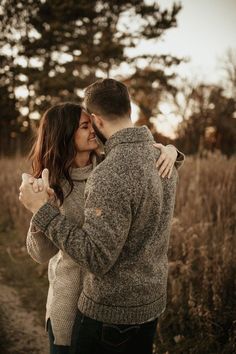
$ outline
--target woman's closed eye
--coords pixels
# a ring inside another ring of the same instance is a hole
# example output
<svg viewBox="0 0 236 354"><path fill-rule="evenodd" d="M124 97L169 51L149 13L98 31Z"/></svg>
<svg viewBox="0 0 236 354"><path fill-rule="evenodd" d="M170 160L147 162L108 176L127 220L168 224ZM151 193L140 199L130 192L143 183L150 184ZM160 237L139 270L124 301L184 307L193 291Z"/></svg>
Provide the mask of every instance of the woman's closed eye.
<svg viewBox="0 0 236 354"><path fill-rule="evenodd" d="M81 125L80 128L83 129L88 129L88 125L89 124L85 123Z"/></svg>

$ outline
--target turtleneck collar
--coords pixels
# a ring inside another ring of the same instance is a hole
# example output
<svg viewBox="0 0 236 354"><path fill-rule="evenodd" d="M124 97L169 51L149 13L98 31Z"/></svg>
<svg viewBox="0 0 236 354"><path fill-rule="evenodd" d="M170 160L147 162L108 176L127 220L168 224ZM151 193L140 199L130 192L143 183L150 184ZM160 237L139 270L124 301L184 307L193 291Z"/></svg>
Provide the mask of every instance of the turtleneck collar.
<svg viewBox="0 0 236 354"><path fill-rule="evenodd" d="M70 170L70 175L73 181L74 180L80 181L87 180L90 174L95 167L96 167L97 163L97 158L95 154L93 154L92 157L92 163L84 167L80 167L72 168Z"/></svg>
<svg viewBox="0 0 236 354"><path fill-rule="evenodd" d="M106 156L109 152L110 152L112 148L119 144L128 143L142 142L149 141L153 141L153 137L150 131L146 126L141 126L143 127L132 127L123 129L117 132L110 137L107 141L104 148Z"/></svg>

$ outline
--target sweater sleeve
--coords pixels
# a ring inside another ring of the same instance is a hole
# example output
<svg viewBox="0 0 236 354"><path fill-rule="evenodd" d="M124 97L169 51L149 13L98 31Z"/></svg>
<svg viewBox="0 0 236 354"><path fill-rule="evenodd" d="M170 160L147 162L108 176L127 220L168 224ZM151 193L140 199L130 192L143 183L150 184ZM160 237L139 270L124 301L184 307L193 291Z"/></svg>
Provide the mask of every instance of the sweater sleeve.
<svg viewBox="0 0 236 354"><path fill-rule="evenodd" d="M95 170L91 177L87 189L85 207L85 219L84 224L81 229L77 224L70 221L56 208L48 203L40 208L33 218L33 224L41 230L55 244L62 250L66 252L73 260L89 270L91 272L100 276L108 272L116 261L124 245L128 235L131 221L131 206L129 194L124 182L120 177L115 174L106 173L106 176L97 175Z"/></svg>
<svg viewBox="0 0 236 354"><path fill-rule="evenodd" d="M27 234L26 243L27 250L32 259L34 259L36 262L41 264L46 262L50 260L59 250L52 242L52 241L47 238L44 233L43 233L32 224L32 222L31 221L29 229Z"/></svg>
<svg viewBox="0 0 236 354"><path fill-rule="evenodd" d="M177 158L175 162L175 167L178 169L180 169L183 165L185 161L185 155L177 149Z"/></svg>

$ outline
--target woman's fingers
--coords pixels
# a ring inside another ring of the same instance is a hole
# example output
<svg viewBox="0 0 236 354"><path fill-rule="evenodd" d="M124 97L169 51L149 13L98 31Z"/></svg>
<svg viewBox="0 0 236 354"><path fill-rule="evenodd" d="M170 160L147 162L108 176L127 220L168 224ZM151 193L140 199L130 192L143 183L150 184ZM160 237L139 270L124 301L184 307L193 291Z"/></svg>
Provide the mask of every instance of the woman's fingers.
<svg viewBox="0 0 236 354"><path fill-rule="evenodd" d="M42 172L42 180L45 187L45 188L49 188L49 171L48 169L44 169Z"/></svg>
<svg viewBox="0 0 236 354"><path fill-rule="evenodd" d="M165 158L166 157L164 151L164 145L159 143L154 143L153 146L161 151L161 153L157 161L156 166L157 168L161 165Z"/></svg>
<svg viewBox="0 0 236 354"><path fill-rule="evenodd" d="M163 151L157 161L156 166L157 168L161 168L159 167L165 162L168 157L167 156Z"/></svg>
<svg viewBox="0 0 236 354"><path fill-rule="evenodd" d="M162 176L163 178L168 177L169 173L172 171L173 165L171 162L170 165L169 163L167 167L162 174Z"/></svg>
<svg viewBox="0 0 236 354"><path fill-rule="evenodd" d="M168 165L170 161L167 157L164 157L162 160L161 166L160 164L159 167L159 175L161 176L164 171Z"/></svg>
<svg viewBox="0 0 236 354"><path fill-rule="evenodd" d="M41 178L39 178L38 181L38 185L39 191L43 191L44 185L43 179Z"/></svg>
<svg viewBox="0 0 236 354"><path fill-rule="evenodd" d="M161 153L156 163L156 167L158 168L159 175L164 178L165 177L166 177L170 178L172 173L177 151L174 146L168 145L170 146L165 146L161 144L157 143L156 142L153 146L159 149L160 149Z"/></svg>
<svg viewBox="0 0 236 354"><path fill-rule="evenodd" d="M38 181L39 180L35 179L32 185L33 190L36 194L39 190L38 183Z"/></svg>
<svg viewBox="0 0 236 354"><path fill-rule="evenodd" d="M167 159L166 159L161 166L159 170L159 175L164 178L165 177L166 177L170 170L172 166L172 162Z"/></svg>
<svg viewBox="0 0 236 354"><path fill-rule="evenodd" d="M37 178L39 179L35 179L33 185L32 185L34 192L37 192L35 193L42 191L43 189L43 182L42 178Z"/></svg>
<svg viewBox="0 0 236 354"><path fill-rule="evenodd" d="M172 178L171 177L173 169L173 164L168 174L168 178Z"/></svg>
<svg viewBox="0 0 236 354"><path fill-rule="evenodd" d="M37 193L38 192L43 191L44 188L51 190L51 194L54 194L54 192L49 186L49 173L48 169L44 169L42 172L42 178L37 178L39 179L34 178L32 185L33 190ZM23 176L26 181L27 177L28 176Z"/></svg>
<svg viewBox="0 0 236 354"><path fill-rule="evenodd" d="M161 150L164 146L163 144L159 143L154 143L153 146Z"/></svg>
<svg viewBox="0 0 236 354"><path fill-rule="evenodd" d="M55 193L53 189L49 187L47 188L47 192L49 196L50 197L54 197Z"/></svg>

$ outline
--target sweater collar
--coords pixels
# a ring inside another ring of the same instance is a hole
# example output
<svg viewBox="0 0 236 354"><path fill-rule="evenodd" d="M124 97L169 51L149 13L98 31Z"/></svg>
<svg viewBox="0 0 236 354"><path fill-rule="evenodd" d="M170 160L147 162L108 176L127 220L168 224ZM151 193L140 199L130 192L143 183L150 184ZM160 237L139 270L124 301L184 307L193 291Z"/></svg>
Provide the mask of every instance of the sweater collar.
<svg viewBox="0 0 236 354"><path fill-rule="evenodd" d="M84 167L71 168L69 173L72 179L73 180L82 181L87 180L90 174L95 167L96 167L97 163L97 158L95 154L93 154L92 159L92 163Z"/></svg>
<svg viewBox="0 0 236 354"><path fill-rule="evenodd" d="M149 141L153 141L153 137L150 131L146 126L141 126L143 127L132 127L123 129L117 132L110 137L107 141L104 148L106 156L109 152L110 152L112 148L119 144L128 143L132 143Z"/></svg>

